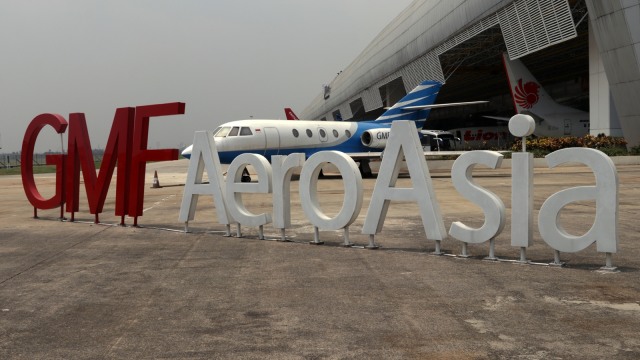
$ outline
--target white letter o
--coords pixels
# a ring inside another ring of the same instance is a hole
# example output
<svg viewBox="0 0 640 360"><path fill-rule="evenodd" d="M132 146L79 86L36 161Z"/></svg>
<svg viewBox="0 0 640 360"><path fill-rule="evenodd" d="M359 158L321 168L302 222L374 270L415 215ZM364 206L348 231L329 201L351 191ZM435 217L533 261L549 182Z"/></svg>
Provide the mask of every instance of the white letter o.
<svg viewBox="0 0 640 360"><path fill-rule="evenodd" d="M362 178L357 165L350 157L343 153L335 151L321 151L311 156L306 162L302 169L299 184L300 201L304 212L307 217L312 224L317 227L324 230L338 230L348 226L355 221L361 209L363 200L363 193ZM335 217L331 218L324 214L320 209L317 194L318 177L323 165L330 163L335 164L343 179L345 196L341 210Z"/></svg>

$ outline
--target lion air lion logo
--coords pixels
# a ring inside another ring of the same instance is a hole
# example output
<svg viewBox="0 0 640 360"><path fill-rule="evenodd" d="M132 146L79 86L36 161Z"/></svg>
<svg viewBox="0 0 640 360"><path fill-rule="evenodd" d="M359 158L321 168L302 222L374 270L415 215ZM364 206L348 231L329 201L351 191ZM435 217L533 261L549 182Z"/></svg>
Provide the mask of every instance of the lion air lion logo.
<svg viewBox="0 0 640 360"><path fill-rule="evenodd" d="M517 84L515 88L515 102L523 108L527 109L531 109L539 100L539 91L540 85L534 82L528 82L523 85L522 79L519 79Z"/></svg>

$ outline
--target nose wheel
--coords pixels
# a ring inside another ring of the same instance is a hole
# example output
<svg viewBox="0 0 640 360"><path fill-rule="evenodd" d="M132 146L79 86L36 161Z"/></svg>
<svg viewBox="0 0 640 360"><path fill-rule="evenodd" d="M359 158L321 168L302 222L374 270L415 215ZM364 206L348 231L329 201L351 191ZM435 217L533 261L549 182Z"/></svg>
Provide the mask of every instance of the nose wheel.
<svg viewBox="0 0 640 360"><path fill-rule="evenodd" d="M362 176L362 178L372 178L373 174L370 167L369 160L360 160L359 163L359 169Z"/></svg>
<svg viewBox="0 0 640 360"><path fill-rule="evenodd" d="M245 183L250 182L252 181L251 177L247 169L245 168L243 171L241 178L241 182Z"/></svg>

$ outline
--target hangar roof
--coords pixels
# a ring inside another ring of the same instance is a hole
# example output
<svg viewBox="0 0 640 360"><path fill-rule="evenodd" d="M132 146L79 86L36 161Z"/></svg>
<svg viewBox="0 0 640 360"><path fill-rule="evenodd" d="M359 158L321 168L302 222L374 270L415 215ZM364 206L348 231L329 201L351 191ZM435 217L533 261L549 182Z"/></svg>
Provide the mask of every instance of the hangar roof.
<svg viewBox="0 0 640 360"><path fill-rule="evenodd" d="M310 119L331 118L331 112L341 108L344 120L352 118L349 103L361 97L367 112L382 108L382 100L378 88L402 76L407 92L427 76L446 82L437 102L478 100L478 94L493 96L508 92L500 56L509 46L505 33L509 32L507 22L517 17L519 29L536 28L526 22L525 16L532 2L499 0L474 1L470 0L415 0L388 25L379 34L350 65L328 84L330 89L328 93L318 95L302 113L302 117ZM550 43L532 47L533 52L525 49L523 60L542 83L568 81L585 76L588 81L587 21L583 21L586 14L586 7L583 0L536 0L538 13L546 6L564 5L571 15L568 21L579 25L573 34L564 35L559 42L574 38L560 46L554 46ZM519 49L508 48L512 58L523 55L512 56Z"/></svg>

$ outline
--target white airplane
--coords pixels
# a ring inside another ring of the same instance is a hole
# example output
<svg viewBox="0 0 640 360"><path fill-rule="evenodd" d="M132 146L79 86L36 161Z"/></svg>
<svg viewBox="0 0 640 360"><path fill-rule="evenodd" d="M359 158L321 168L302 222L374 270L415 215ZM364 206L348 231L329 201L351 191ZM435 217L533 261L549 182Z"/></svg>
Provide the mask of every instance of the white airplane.
<svg viewBox="0 0 640 360"><path fill-rule="evenodd" d="M452 132L440 130L423 129L418 132L424 149L426 151L448 151L457 149L460 139L455 137ZM293 111L290 107L284 109L287 120L299 120L298 116Z"/></svg>
<svg viewBox="0 0 640 360"><path fill-rule="evenodd" d="M435 108L486 103L486 101L481 101L441 104L433 104L443 83L427 80L419 85L374 121L350 122L346 121L280 120L251 119L234 121L223 124L212 132L221 163L228 164L241 153L254 153L264 155L268 160L274 155L287 155L293 153L304 153L307 158L319 151L334 150L343 152L357 161L364 176L371 176L369 161L380 157L389 135L392 121L411 120L415 122L417 131L421 129L431 109ZM192 144L181 153L185 157L190 159ZM425 152L425 157L434 154L443 155L443 152Z"/></svg>
<svg viewBox="0 0 640 360"><path fill-rule="evenodd" d="M455 137L451 132L439 130L430 130L424 129L419 131L419 136L425 151L449 151L457 149L461 139ZM287 120L299 120L298 116L293 111L291 108L284 108L285 113Z"/></svg>
<svg viewBox="0 0 640 360"><path fill-rule="evenodd" d="M534 134L538 136L554 137L571 136L580 137L589 134L589 113L557 103L553 100L520 60L509 60L506 54L503 54L503 60L509 82L513 101L516 112L531 115L536 121L536 129Z"/></svg>

